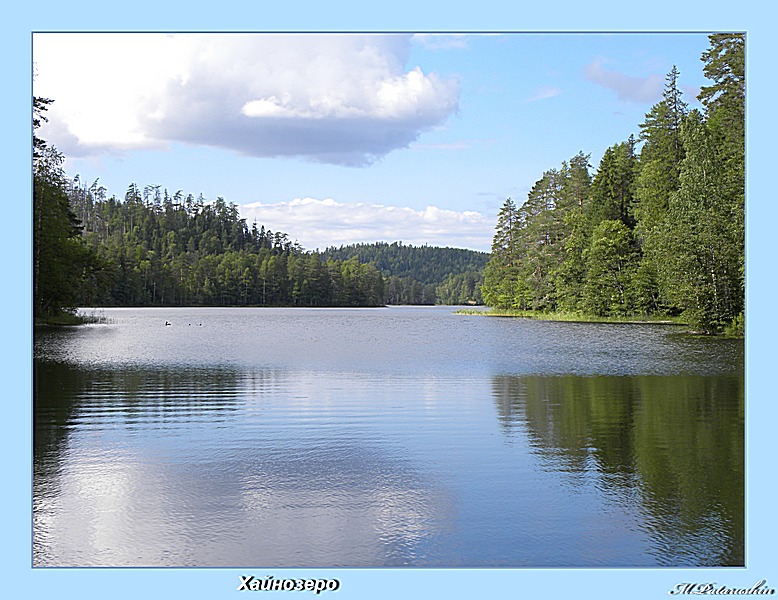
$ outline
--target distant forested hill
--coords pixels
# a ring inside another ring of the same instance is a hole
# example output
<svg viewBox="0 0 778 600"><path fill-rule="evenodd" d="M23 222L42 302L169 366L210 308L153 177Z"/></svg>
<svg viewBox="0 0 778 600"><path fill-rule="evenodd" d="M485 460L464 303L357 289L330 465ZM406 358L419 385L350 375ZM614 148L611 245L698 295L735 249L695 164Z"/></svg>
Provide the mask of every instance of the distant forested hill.
<svg viewBox="0 0 778 600"><path fill-rule="evenodd" d="M488 253L458 248L406 245L401 242L378 242L369 244L353 244L337 248L331 247L322 253L323 259L331 258L337 260L348 260L356 255L362 263L372 262L385 276L411 277L423 284L441 284L449 275L482 270L489 258Z"/></svg>
<svg viewBox="0 0 778 600"><path fill-rule="evenodd" d="M488 253L458 248L405 245L401 242L379 242L370 244L358 244L329 248L322 253L323 258L341 261L357 258L362 263L372 263L386 278L386 296L388 304L454 304L481 303L480 288L483 269L489 258Z"/></svg>
<svg viewBox="0 0 778 600"><path fill-rule="evenodd" d="M80 224L80 242L91 250L99 267L91 278L82 282L77 298L80 305L122 306L376 306L384 304L384 278L373 265L360 263L357 259L342 261L322 259L318 253L307 252L284 233L270 231L256 225L249 226L239 214L237 205L218 198L214 202L177 192L172 195L158 186L146 186L143 190L131 183L122 201L107 195L96 183L91 186L72 185L67 192L71 209Z"/></svg>
<svg viewBox="0 0 778 600"><path fill-rule="evenodd" d="M240 215L237 205L218 197L214 202L179 191L172 193L160 186L130 184L122 199L114 196L96 182L89 184L64 172L65 156L36 135L52 99L34 98L33 217L33 249L34 314L37 322L51 322L73 314L78 306L380 306L386 304L450 304L481 303L480 285L488 254L461 249L382 243L332 248L323 253L306 251L284 233L249 224Z"/></svg>
<svg viewBox="0 0 778 600"><path fill-rule="evenodd" d="M179 191L172 194L160 186L131 184L122 198L109 195L104 187L68 177L63 169L64 155L35 136L34 173L34 278L35 318L45 323L73 313L77 306L377 306L404 303L422 304L480 302L481 271L488 257L483 253L447 248L416 248L399 244L377 244L330 251L324 254L306 251L282 232L274 232L241 218L237 205L218 197L214 202ZM36 98L34 128L38 127L51 100Z"/></svg>

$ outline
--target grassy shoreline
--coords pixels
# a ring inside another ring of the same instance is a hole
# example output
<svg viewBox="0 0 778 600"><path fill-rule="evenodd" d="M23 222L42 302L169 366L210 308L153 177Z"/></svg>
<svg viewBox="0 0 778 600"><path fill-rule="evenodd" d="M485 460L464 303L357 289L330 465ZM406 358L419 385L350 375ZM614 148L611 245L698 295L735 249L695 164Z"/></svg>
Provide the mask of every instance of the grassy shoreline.
<svg viewBox="0 0 778 600"><path fill-rule="evenodd" d="M86 314L78 312L73 313L69 312L63 312L58 314L35 318L33 323L35 327L60 327L77 326L91 324L104 324L110 321L104 316L98 315L94 313Z"/></svg>
<svg viewBox="0 0 778 600"><path fill-rule="evenodd" d="M714 334L693 330L688 322L681 317L632 315L605 317L562 312L544 313L529 311L490 308L473 309L465 308L454 312L459 315L470 315L494 317L522 318L555 322L589 323L630 324L646 324L678 326L687 328L683 333L690 335L708 336L737 339L744 339L744 326L741 320L733 329L727 328L722 332Z"/></svg>
<svg viewBox="0 0 778 600"><path fill-rule="evenodd" d="M659 316L654 317L642 315L605 317L562 312L544 313L528 310L512 310L491 308L493 309L459 309L454 314L499 317L523 318L559 322L598 323L629 324L661 324L683 326L689 325L679 317Z"/></svg>

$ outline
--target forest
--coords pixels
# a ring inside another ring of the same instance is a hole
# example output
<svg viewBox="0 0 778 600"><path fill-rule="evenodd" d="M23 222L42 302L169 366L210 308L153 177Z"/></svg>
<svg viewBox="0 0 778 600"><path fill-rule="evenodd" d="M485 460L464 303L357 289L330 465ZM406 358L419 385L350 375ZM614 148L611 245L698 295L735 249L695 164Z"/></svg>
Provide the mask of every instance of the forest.
<svg viewBox="0 0 778 600"><path fill-rule="evenodd" d="M689 110L679 84L680 72L674 67L666 78L662 98L646 115L637 140L634 135L607 148L593 176L589 170L589 155L582 152L543 173L520 206L507 198L499 213L490 258L484 271L483 298L486 304L497 309L601 316L676 315L701 333L743 333L745 297L745 38L737 34L709 35L710 46L702 55L705 76L713 83L701 89L698 98L704 110Z"/></svg>
<svg viewBox="0 0 778 600"><path fill-rule="evenodd" d="M489 254L469 250L380 243L331 248L323 253L306 251L285 233L274 232L240 218L237 205L218 198L214 201L177 191L172 194L159 186L130 184L121 200L111 195L96 181L88 185L77 175L70 179L63 170L64 156L37 136L34 140L34 306L36 320L50 320L73 313L78 306L379 306L387 304L460 304L480 302L480 276ZM34 129L39 128L51 99L34 98Z"/></svg>

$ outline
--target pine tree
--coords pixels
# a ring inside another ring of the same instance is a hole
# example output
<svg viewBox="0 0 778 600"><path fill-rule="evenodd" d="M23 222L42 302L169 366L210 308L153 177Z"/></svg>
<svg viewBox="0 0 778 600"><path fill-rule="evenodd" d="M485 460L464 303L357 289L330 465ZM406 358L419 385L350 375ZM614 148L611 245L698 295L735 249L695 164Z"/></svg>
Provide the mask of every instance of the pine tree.
<svg viewBox="0 0 778 600"><path fill-rule="evenodd" d="M482 292L485 303L490 306L501 308L524 307L517 289L518 284L519 232L521 225L519 213L512 199L507 198L498 214L498 220L493 239L490 258L484 270L484 282L482 288Z"/></svg>

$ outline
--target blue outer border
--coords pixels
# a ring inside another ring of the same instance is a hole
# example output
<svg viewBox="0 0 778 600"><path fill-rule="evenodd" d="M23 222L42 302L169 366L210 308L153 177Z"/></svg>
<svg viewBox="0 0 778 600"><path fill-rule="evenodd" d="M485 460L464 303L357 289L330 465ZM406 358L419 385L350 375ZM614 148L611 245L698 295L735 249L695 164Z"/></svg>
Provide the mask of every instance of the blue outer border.
<svg viewBox="0 0 778 600"><path fill-rule="evenodd" d="M2 97L5 226L1 237L5 290L3 296L4 328L11 333L4 341L3 379L6 383L2 442L7 476L3 501L3 586L11 598L159 598L166 597L216 599L235 595L240 575L340 579L339 591L325 593L341 599L426 598L534 598L651 599L664 597L680 582L698 582L748 588L764 578L772 588L778 588L775 557L776 521L772 509L776 408L775 395L765 376L776 363L768 353L774 327L767 312L771 294L770 264L775 251L768 229L775 221L776 203L766 187L774 166L767 133L773 130L774 22L765 12L717 0L693 4L660 0L649 3L600 2L597 6L570 0L526 6L488 1L469 4L466 9L454 9L440 1L422 3L402 0L374 5L358 2L297 2L269 8L266 3L244 1L203 4L141 0L112 6L97 1L40 2L15 4L16 15L5 15L2 39L3 72L7 80ZM29 450L31 446L31 358L30 179L29 175L31 31L153 31L246 30L291 31L379 31L492 31L746 31L748 56L747 223L747 567L742 569L430 570L424 569L269 570L197 569L32 569L30 565L31 479Z"/></svg>

